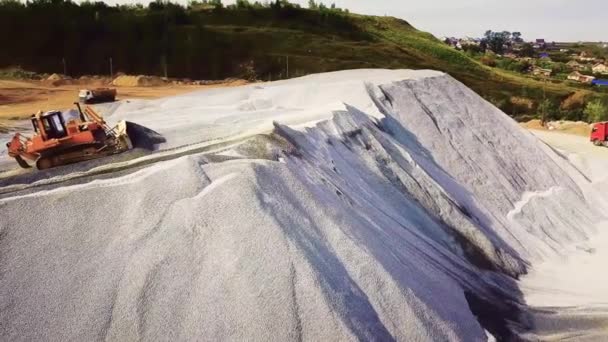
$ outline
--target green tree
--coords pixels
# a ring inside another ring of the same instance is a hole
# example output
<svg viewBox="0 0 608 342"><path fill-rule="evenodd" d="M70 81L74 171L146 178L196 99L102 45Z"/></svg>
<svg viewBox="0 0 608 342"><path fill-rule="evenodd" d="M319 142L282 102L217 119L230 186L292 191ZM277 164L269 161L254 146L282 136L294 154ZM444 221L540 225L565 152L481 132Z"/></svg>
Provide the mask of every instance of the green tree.
<svg viewBox="0 0 608 342"><path fill-rule="evenodd" d="M517 43L519 43L523 42L522 35L520 32L513 32L512 35L512 40Z"/></svg>
<svg viewBox="0 0 608 342"><path fill-rule="evenodd" d="M505 44L508 42L511 36L511 33L507 31L499 32L495 32L488 30L485 34L485 40L488 46L488 48L497 54L502 54L504 51Z"/></svg>
<svg viewBox="0 0 608 342"><path fill-rule="evenodd" d="M539 104L537 108L538 115L540 116L541 123L544 125L548 120L556 119L559 113L558 107L554 102L549 99L543 99Z"/></svg>
<svg viewBox="0 0 608 342"><path fill-rule="evenodd" d="M522 47L520 53L519 53L521 57L532 57L535 55L535 51L533 45L529 43L526 43L522 45Z"/></svg>
<svg viewBox="0 0 608 342"><path fill-rule="evenodd" d="M219 9L223 8L223 4L221 0L209 0L209 4Z"/></svg>
<svg viewBox="0 0 608 342"><path fill-rule="evenodd" d="M480 46L478 45L471 44L467 44L462 46L463 51L467 52L468 53L472 56L474 56L483 52L484 52Z"/></svg>
<svg viewBox="0 0 608 342"><path fill-rule="evenodd" d="M601 100L597 99L588 103L585 108L584 113L587 117L589 121L593 122L597 122L608 121L608 108Z"/></svg>
<svg viewBox="0 0 608 342"><path fill-rule="evenodd" d="M251 8L252 6L249 2L248 0L236 0L236 7L240 9L247 8Z"/></svg>

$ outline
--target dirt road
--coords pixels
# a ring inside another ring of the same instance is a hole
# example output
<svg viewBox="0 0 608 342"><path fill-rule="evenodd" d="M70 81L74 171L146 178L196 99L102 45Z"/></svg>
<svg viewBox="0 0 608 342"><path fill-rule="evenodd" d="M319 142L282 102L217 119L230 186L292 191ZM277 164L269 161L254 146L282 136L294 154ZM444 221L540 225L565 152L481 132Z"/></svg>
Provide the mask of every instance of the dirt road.
<svg viewBox="0 0 608 342"><path fill-rule="evenodd" d="M11 123L5 120L15 120L24 119L39 110L46 110L71 108L78 95L79 89L98 88L100 84L85 84L52 86L39 81L0 80L0 130ZM133 98L157 98L190 92L198 89L242 85L244 81L231 82L209 85L172 85L148 87L117 87L118 99Z"/></svg>

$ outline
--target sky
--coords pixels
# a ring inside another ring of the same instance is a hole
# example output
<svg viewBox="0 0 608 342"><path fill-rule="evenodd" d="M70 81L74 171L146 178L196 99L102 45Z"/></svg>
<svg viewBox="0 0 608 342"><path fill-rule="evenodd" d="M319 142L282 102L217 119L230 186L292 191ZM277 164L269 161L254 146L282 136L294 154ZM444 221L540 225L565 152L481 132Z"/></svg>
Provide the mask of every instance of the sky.
<svg viewBox="0 0 608 342"><path fill-rule="evenodd" d="M366 14L395 16L406 20L418 29L429 32L438 37L446 36L465 37L463 36L480 37L486 30L501 31L521 31L525 40L541 38L551 41L608 41L608 0L415 0L321 0L328 5L335 2L338 7L347 8L352 12ZM109 3L149 2L144 0L114 0ZM290 0L306 7L308 0ZM236 0L223 0L226 5ZM179 0L175 2L187 3L187 0Z"/></svg>

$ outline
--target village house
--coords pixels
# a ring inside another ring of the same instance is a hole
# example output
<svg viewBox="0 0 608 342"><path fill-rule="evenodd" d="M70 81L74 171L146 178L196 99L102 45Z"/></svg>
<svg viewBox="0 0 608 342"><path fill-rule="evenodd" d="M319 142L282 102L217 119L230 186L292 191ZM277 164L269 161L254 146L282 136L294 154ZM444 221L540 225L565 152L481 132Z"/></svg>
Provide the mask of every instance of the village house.
<svg viewBox="0 0 608 342"><path fill-rule="evenodd" d="M608 66L602 63L596 63L592 68L593 72L597 74L608 74Z"/></svg>
<svg viewBox="0 0 608 342"><path fill-rule="evenodd" d="M546 47L546 43L545 39L536 39L535 43L533 44L533 48L536 49L545 49Z"/></svg>
<svg viewBox="0 0 608 342"><path fill-rule="evenodd" d="M472 45L479 46L481 42L481 40L476 38L473 38L467 37L463 39L460 39L460 44L463 46L468 45Z"/></svg>
<svg viewBox="0 0 608 342"><path fill-rule="evenodd" d="M547 69L536 67L532 70L533 75L538 76L550 77L553 71L551 69Z"/></svg>
<svg viewBox="0 0 608 342"><path fill-rule="evenodd" d="M447 44L457 49L463 49L463 47L472 45L479 46L481 42L481 40L468 37L463 39L461 39L453 37L445 37L441 39Z"/></svg>
<svg viewBox="0 0 608 342"><path fill-rule="evenodd" d="M595 77L582 74L580 72L576 71L568 75L568 80L571 80L582 83L592 83L595 78Z"/></svg>
<svg viewBox="0 0 608 342"><path fill-rule="evenodd" d="M581 71L585 69L586 67L586 66L574 60L571 61L566 64L569 68L570 68L577 71Z"/></svg>
<svg viewBox="0 0 608 342"><path fill-rule="evenodd" d="M595 60L595 58L591 56L591 55L584 51L580 53L580 55L576 58L580 61L585 62L594 62Z"/></svg>

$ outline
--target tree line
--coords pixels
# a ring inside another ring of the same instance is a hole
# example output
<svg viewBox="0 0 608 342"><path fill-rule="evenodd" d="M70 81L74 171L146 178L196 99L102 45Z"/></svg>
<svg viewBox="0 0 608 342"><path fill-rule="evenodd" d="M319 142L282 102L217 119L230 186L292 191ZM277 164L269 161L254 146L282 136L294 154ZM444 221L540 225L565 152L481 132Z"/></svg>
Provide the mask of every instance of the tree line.
<svg viewBox="0 0 608 342"><path fill-rule="evenodd" d="M285 62L277 58L268 58L269 42L253 34L248 35L228 30L218 30L213 27L243 26L272 29L276 27L301 30L321 34L330 33L352 39L366 39L366 35L349 20L345 10L311 1L308 9L284 0L265 2L242 0L226 6L219 0L192 1L186 6L166 1L155 1L146 6L139 4L109 6L101 1L76 3L69 0L35 0L24 3L17 0L0 0L0 43L4 48L0 58L0 67L17 66L40 73L65 72L71 76L90 74L109 74L111 62L115 70L133 74L145 74L185 78L214 79L238 77L247 71L253 60L258 75L281 75Z"/></svg>

